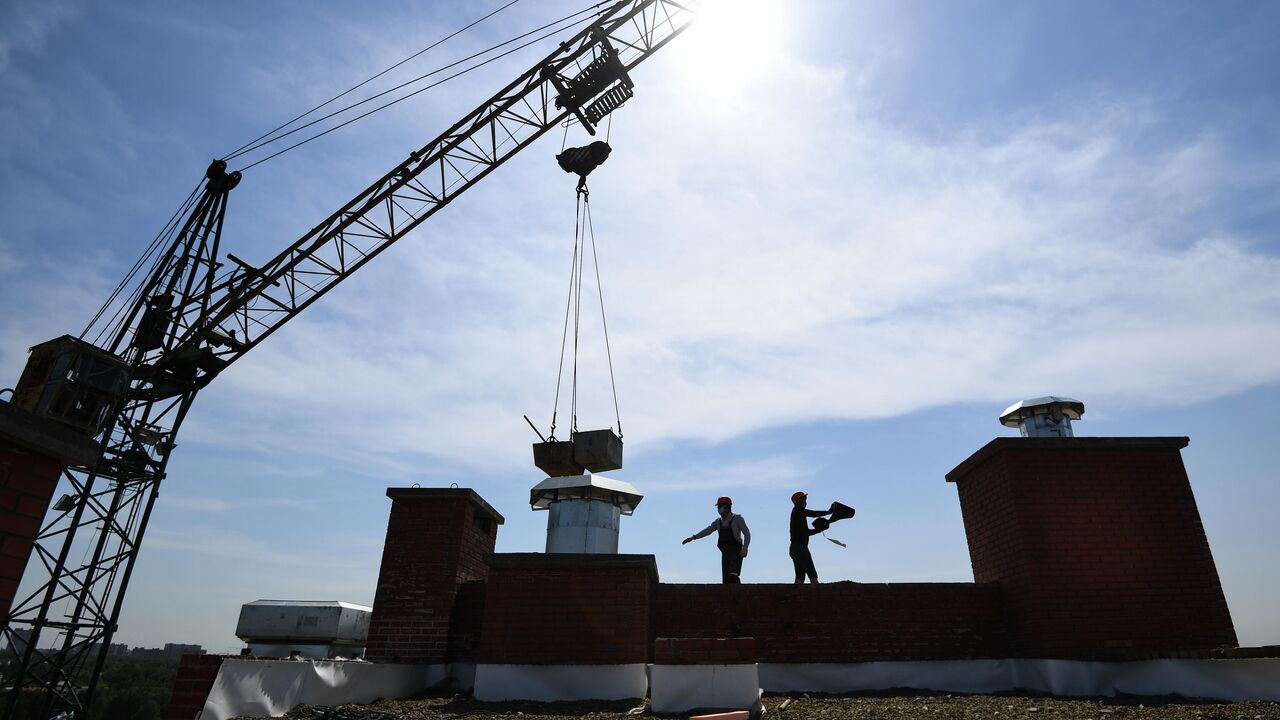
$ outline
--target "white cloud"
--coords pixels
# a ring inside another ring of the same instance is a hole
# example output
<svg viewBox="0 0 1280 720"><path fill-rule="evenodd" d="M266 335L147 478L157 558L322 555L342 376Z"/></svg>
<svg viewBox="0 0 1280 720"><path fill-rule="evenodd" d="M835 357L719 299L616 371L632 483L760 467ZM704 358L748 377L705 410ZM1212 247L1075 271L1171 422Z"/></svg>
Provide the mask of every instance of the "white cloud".
<svg viewBox="0 0 1280 720"><path fill-rule="evenodd" d="M643 490L650 493L672 490L701 490L711 488L727 490L738 488L788 488L812 477L815 471L814 464L797 455L775 455L759 459L747 460L713 468L699 465L675 470L663 479L646 482Z"/></svg>

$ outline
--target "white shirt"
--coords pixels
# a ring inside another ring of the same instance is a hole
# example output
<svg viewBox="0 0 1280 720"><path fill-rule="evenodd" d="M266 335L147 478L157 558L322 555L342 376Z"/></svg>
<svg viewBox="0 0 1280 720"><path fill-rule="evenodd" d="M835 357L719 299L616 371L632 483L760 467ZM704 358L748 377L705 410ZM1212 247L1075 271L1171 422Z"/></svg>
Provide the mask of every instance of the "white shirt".
<svg viewBox="0 0 1280 720"><path fill-rule="evenodd" d="M750 532L742 516L735 514L731 514L728 525L736 541L740 542L744 548L748 547L750 542ZM713 533L717 533L724 524L724 520L718 517L706 528L691 536L694 539L702 538Z"/></svg>

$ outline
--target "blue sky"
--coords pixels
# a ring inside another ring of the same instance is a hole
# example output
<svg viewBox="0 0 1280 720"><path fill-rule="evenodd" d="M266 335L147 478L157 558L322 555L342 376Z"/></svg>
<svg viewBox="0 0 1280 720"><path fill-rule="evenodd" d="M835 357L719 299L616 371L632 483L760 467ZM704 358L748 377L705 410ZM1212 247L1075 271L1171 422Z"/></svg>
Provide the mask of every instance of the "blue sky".
<svg viewBox="0 0 1280 720"><path fill-rule="evenodd" d="M957 494L942 475L1004 429L995 418L1012 401L1045 394L1073 395L1088 405L1078 435L1190 435L1184 457L1242 643L1280 643L1276 446L1271 434L1280 400L1280 95L1277 3L867 3L742 0L736 12L719 9L636 72L637 97L614 117L611 160L592 177L592 197L627 447L625 478L648 496L622 529L622 552L655 553L664 581L715 581L719 565L710 541L682 547L678 541L711 520L714 497L730 493L756 536L743 573L749 582L787 581L786 498L796 489L857 506L859 515L833 533L850 547L815 542L815 561L824 580L971 581ZM571 241L574 181L553 165L560 138L545 137L247 356L202 393L179 439L116 637L134 646L196 641L216 650L239 647L233 635L239 604L259 598L372 600L389 504L383 489L411 484L472 486L506 516L499 551L541 551L546 517L527 510L527 490L542 478L530 462L526 413L544 426L549 419ZM412 53L500 3L90 3L17 1L0 7L0 378L16 379L30 345L83 326L213 158ZM232 195L223 248L253 263L270 257L541 56L527 51L251 170ZM489 23L407 66L401 80L577 9L575 2L524 0ZM605 427L613 418L599 335L587 334L581 426Z"/></svg>

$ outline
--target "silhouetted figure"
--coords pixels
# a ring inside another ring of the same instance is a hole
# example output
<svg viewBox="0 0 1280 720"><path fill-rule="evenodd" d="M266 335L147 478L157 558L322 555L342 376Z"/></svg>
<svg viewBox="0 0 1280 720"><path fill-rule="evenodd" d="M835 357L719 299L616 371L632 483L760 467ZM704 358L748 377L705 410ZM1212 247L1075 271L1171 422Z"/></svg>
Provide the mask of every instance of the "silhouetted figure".
<svg viewBox="0 0 1280 720"><path fill-rule="evenodd" d="M807 493L798 490L791 497L793 504L790 519L790 538L789 555L792 560L795 572L795 584L803 584L806 575L813 584L818 584L817 572L809 548L809 538L822 530L809 528L807 517L821 517L831 514L831 510L821 511L807 511Z"/></svg>
<svg viewBox="0 0 1280 720"><path fill-rule="evenodd" d="M718 535L717 546L721 552L722 584L736 584L741 582L740 577L742 562L747 555L750 541L750 532L742 516L732 513L732 498L722 496L715 501L719 517L706 528L684 539L681 544L686 544L694 540L714 533Z"/></svg>

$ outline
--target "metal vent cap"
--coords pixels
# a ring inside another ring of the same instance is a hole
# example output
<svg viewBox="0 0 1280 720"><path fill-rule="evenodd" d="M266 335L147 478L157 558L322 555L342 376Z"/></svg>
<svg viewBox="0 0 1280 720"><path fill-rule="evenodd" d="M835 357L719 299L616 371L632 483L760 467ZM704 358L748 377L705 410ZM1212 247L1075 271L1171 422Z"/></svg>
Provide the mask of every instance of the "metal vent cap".
<svg viewBox="0 0 1280 720"><path fill-rule="evenodd" d="M1007 408L1000 416L1000 422L1005 426L1018 428L1023 437L1074 437L1070 421L1080 419L1086 409L1081 401L1066 397L1054 396L1045 396L1020 401Z"/></svg>

